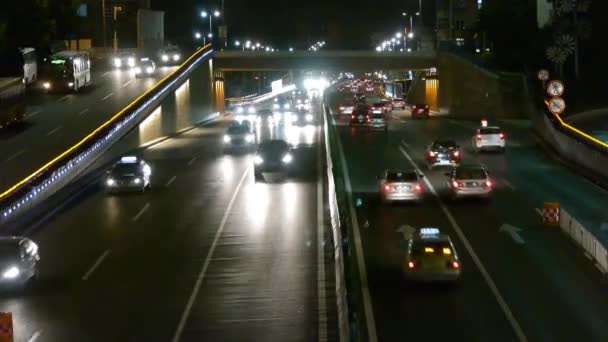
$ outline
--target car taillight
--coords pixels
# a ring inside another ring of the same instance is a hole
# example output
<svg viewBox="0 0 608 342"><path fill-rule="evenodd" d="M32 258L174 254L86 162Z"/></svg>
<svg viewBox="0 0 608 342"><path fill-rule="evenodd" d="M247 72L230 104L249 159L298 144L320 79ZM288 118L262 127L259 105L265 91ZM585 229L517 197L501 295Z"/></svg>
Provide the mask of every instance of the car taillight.
<svg viewBox="0 0 608 342"><path fill-rule="evenodd" d="M371 119L369 115L366 116L366 117L369 122Z"/></svg>
<svg viewBox="0 0 608 342"><path fill-rule="evenodd" d="M503 140L505 139L505 134L504 133L500 133L499 136L500 139Z"/></svg>
<svg viewBox="0 0 608 342"><path fill-rule="evenodd" d="M429 152L429 157L435 157L436 154L434 153L436 152L430 151Z"/></svg>
<svg viewBox="0 0 608 342"><path fill-rule="evenodd" d="M392 187L388 185L386 185L385 184L384 189L386 192L390 192L392 189Z"/></svg>
<svg viewBox="0 0 608 342"><path fill-rule="evenodd" d="M415 191L422 192L423 189L421 185L420 184L416 184L415 189L417 190Z"/></svg>
<svg viewBox="0 0 608 342"><path fill-rule="evenodd" d="M355 115L351 115L351 119L355 119Z"/></svg>
<svg viewBox="0 0 608 342"><path fill-rule="evenodd" d="M458 151L454 151L453 154L454 157L459 157L460 156L460 152Z"/></svg>
<svg viewBox="0 0 608 342"><path fill-rule="evenodd" d="M411 261L409 261L408 264L408 268L410 269L414 269L416 266L415 262Z"/></svg>
<svg viewBox="0 0 608 342"><path fill-rule="evenodd" d="M490 188L494 185L493 184L490 180L486 180L488 181L484 182L484 186Z"/></svg>
<svg viewBox="0 0 608 342"><path fill-rule="evenodd" d="M452 183L453 187L462 187L463 185L463 183L457 181L453 181Z"/></svg>
<svg viewBox="0 0 608 342"><path fill-rule="evenodd" d="M448 262L449 266L450 266L455 269L459 269L460 267L460 265L458 261L451 261L453 262Z"/></svg>
<svg viewBox="0 0 608 342"><path fill-rule="evenodd" d="M477 134L476 137L477 140L481 140L482 139L482 135L481 134Z"/></svg>

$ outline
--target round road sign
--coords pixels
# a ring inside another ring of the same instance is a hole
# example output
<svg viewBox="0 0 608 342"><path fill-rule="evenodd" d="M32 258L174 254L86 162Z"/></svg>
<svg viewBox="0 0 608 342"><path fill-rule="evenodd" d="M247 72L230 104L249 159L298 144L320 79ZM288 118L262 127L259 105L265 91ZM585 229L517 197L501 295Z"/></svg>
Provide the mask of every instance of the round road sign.
<svg viewBox="0 0 608 342"><path fill-rule="evenodd" d="M540 70L539 70L537 78L542 81L545 81L549 79L549 71L544 69Z"/></svg>
<svg viewBox="0 0 608 342"><path fill-rule="evenodd" d="M554 97L549 100L548 104L548 108L550 112L556 115L560 115L564 112L566 108L566 104L564 99L560 97Z"/></svg>
<svg viewBox="0 0 608 342"><path fill-rule="evenodd" d="M546 90L549 95L553 97L560 97L564 94L565 88L564 83L558 80L553 80L548 83Z"/></svg>

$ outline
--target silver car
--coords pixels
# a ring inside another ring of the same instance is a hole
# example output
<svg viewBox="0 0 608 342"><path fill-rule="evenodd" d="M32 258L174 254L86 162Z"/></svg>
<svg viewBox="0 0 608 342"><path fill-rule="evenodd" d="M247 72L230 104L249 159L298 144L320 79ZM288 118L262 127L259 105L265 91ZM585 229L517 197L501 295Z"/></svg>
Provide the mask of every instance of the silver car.
<svg viewBox="0 0 608 342"><path fill-rule="evenodd" d="M38 246L32 241L25 237L0 237L0 285L6 286L19 285L23 285L29 281L37 278L38 274L38 262L40 259L38 252Z"/></svg>
<svg viewBox="0 0 608 342"><path fill-rule="evenodd" d="M404 272L406 279L417 281L455 281L459 279L461 272L461 264L453 244L447 234L442 234L438 228L422 228L408 239L407 254L404 266Z"/></svg>
<svg viewBox="0 0 608 342"><path fill-rule="evenodd" d="M445 174L448 178L447 185L448 193L452 199L464 197L475 197L490 198L494 185L490 178L487 170L483 166L477 165L462 165L452 169L451 171Z"/></svg>
<svg viewBox="0 0 608 342"><path fill-rule="evenodd" d="M379 177L379 190L381 201L384 203L395 201L412 201L419 202L423 199L424 193L424 187L422 183L423 176L418 174L416 171L398 170L387 170Z"/></svg>

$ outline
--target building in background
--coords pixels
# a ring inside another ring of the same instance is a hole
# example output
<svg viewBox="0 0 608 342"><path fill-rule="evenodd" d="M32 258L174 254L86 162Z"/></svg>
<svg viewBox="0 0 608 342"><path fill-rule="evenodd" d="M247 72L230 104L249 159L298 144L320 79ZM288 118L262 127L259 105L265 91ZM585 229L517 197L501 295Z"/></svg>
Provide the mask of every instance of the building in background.
<svg viewBox="0 0 608 342"><path fill-rule="evenodd" d="M436 26L437 42L439 46L445 45L461 47L470 46L474 45L473 39L478 40L481 38L473 32L479 20L479 12L483 4L482 0L436 0Z"/></svg>
<svg viewBox="0 0 608 342"><path fill-rule="evenodd" d="M550 24L550 22L552 15L553 8L553 4L547 0L536 0L537 4L537 22L538 28L542 29L543 28Z"/></svg>
<svg viewBox="0 0 608 342"><path fill-rule="evenodd" d="M134 48L138 47L137 28L138 9L150 9L150 0L86 0L88 7L88 16L90 21L94 23L92 35L96 47Z"/></svg>

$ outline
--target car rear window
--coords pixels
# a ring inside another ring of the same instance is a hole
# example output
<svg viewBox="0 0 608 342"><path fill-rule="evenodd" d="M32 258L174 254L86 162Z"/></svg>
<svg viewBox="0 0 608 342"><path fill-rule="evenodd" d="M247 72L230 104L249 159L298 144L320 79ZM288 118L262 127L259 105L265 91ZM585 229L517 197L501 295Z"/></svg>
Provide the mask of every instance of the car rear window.
<svg viewBox="0 0 608 342"><path fill-rule="evenodd" d="M373 106L376 107L383 107L384 105L384 103L374 103Z"/></svg>
<svg viewBox="0 0 608 342"><path fill-rule="evenodd" d="M375 119L384 119L384 115L382 114L374 114L371 116Z"/></svg>
<svg viewBox="0 0 608 342"><path fill-rule="evenodd" d="M502 132L500 128L493 127L491 128L481 128L479 132L483 135L494 134L499 134Z"/></svg>
<svg viewBox="0 0 608 342"><path fill-rule="evenodd" d="M418 175L414 172L397 172L391 171L387 173L387 181L390 182L414 182L418 180Z"/></svg>
<svg viewBox="0 0 608 342"><path fill-rule="evenodd" d="M483 179L487 178L487 174L484 169L476 168L458 168L455 175L456 179Z"/></svg>
<svg viewBox="0 0 608 342"><path fill-rule="evenodd" d="M427 255L453 255L453 251L450 244L445 241L420 241L413 244L412 249L412 255L416 256Z"/></svg>
<svg viewBox="0 0 608 342"><path fill-rule="evenodd" d="M258 151L259 153L268 154L277 154L281 153L286 152L289 148L286 142L282 141L268 141L270 142L265 142L260 145Z"/></svg>
<svg viewBox="0 0 608 342"><path fill-rule="evenodd" d="M245 126L237 125L239 126L230 126L227 131L228 134L243 134L248 133L248 128Z"/></svg>
<svg viewBox="0 0 608 342"><path fill-rule="evenodd" d="M434 142L432 147L433 149L448 148L456 148L456 143L453 141L438 141Z"/></svg>

